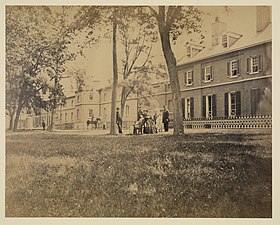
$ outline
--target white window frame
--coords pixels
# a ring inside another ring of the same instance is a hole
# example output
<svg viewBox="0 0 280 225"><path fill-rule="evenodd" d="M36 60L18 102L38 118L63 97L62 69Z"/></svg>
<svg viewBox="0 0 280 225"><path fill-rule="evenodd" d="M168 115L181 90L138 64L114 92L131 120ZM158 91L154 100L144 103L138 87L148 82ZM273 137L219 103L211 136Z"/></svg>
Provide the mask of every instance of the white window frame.
<svg viewBox="0 0 280 225"><path fill-rule="evenodd" d="M212 95L206 95L206 118L213 118L213 98L212 96L214 95L210 94ZM209 100L209 99L211 99L210 103Z"/></svg>
<svg viewBox="0 0 280 225"><path fill-rule="evenodd" d="M126 105L125 107L125 111L127 118L129 116L130 112L129 113L130 108L129 105Z"/></svg>
<svg viewBox="0 0 280 225"><path fill-rule="evenodd" d="M260 69L259 62L259 58L256 54L256 56L252 56L248 59L250 59L250 69L249 74L254 74L259 73L259 67ZM253 71L254 67L256 67L256 71Z"/></svg>
<svg viewBox="0 0 280 225"><path fill-rule="evenodd" d="M185 110L185 115L187 119L191 119L191 98L185 98L185 108L186 112Z"/></svg>
<svg viewBox="0 0 280 225"><path fill-rule="evenodd" d="M236 77L240 74L238 74L238 69L239 65L238 64L238 60L231 60L229 64L230 69L229 67L230 73L230 77ZM232 72L236 71L236 72L235 76L234 73ZM235 62L235 66L234 68L234 64Z"/></svg>
<svg viewBox="0 0 280 225"><path fill-rule="evenodd" d="M211 82L213 78L213 74L211 74L212 72L212 66L205 66L204 71L204 82ZM210 70L208 74L207 72L207 68L208 69ZM206 78L209 77L209 79Z"/></svg>
<svg viewBox="0 0 280 225"><path fill-rule="evenodd" d="M228 48L229 44L228 46L228 36L229 35L225 34L221 36L222 42L221 40L222 45L224 48Z"/></svg>
<svg viewBox="0 0 280 225"><path fill-rule="evenodd" d="M233 92L229 92L228 95L228 103L229 117L236 117L236 93L235 91ZM234 95L234 102L232 101L233 97Z"/></svg>
<svg viewBox="0 0 280 225"><path fill-rule="evenodd" d="M193 80L192 73L193 75L193 70L189 70L185 72L185 77L186 85L188 86L193 85ZM189 82L190 81L192 82Z"/></svg>

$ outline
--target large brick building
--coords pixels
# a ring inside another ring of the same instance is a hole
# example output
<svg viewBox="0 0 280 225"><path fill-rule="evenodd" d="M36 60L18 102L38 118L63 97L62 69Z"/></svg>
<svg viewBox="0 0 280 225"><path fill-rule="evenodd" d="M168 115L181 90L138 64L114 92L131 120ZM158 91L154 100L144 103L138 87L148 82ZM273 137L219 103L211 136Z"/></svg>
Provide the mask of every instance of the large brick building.
<svg viewBox="0 0 280 225"><path fill-rule="evenodd" d="M255 32L247 34L239 34L232 31L228 31L226 24L217 20L212 25L212 40L209 46L205 46L194 44L189 44L186 48L186 55L182 60L178 62L178 73L181 91L183 115L185 119L227 117L253 116L262 115L272 115L272 38L271 26L270 7L257 7L256 12L256 28ZM160 102L160 105L166 104L171 112L173 111L170 88L165 84L158 84L154 86L154 98Z"/></svg>
<svg viewBox="0 0 280 225"><path fill-rule="evenodd" d="M271 116L272 112L272 37L271 14L271 7L260 6L256 8L256 24L254 32L241 33L237 33L233 30L228 30L227 25L217 19L212 25L212 33L211 40L205 45L194 43L190 43L186 46L185 55L177 64L178 73L181 91L183 118L187 120L225 118L233 118L251 116ZM111 109L111 88L107 87L98 90L94 89L85 90L68 97L66 105L57 110L56 124L63 128L86 129L86 120L93 115L109 122ZM152 84L152 92L149 96L151 102L150 106L143 106L152 110L167 105L171 113L171 119L173 109L171 92L168 81L157 82ZM138 108L140 104L140 100L134 94L128 98L125 108L124 117L125 124L128 125L136 121ZM40 121L37 116L33 118L33 126L38 126ZM119 86L118 93L117 105L120 106L120 100L121 86Z"/></svg>

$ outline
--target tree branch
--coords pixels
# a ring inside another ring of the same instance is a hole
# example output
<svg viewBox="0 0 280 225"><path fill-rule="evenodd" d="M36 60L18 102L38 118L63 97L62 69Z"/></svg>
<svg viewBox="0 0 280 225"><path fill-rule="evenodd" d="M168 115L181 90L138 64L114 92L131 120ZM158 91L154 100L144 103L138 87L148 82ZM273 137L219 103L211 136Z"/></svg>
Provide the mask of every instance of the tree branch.
<svg viewBox="0 0 280 225"><path fill-rule="evenodd" d="M139 42L140 44L140 41L138 42L136 50L137 48L137 51L136 51L130 66L127 72L127 74L130 74L132 70L132 69L139 57L142 51L143 51L145 39L145 35L142 40L142 44L140 46Z"/></svg>
<svg viewBox="0 0 280 225"><path fill-rule="evenodd" d="M152 13L153 16L157 18L158 18L159 15L156 11L152 6L147 6L147 8L149 8Z"/></svg>

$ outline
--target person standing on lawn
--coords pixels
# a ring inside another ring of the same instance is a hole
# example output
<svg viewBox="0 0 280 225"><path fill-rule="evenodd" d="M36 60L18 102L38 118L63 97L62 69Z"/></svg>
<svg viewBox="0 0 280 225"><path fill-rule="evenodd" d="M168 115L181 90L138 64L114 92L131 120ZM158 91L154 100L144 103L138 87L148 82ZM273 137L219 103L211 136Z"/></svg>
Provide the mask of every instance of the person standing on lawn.
<svg viewBox="0 0 280 225"><path fill-rule="evenodd" d="M139 110L137 114L137 121L139 121L143 116L143 112L140 106L139 109Z"/></svg>
<svg viewBox="0 0 280 225"><path fill-rule="evenodd" d="M119 110L119 107L117 107L116 116L116 123L118 126L118 130L121 135L122 133L122 121Z"/></svg>
<svg viewBox="0 0 280 225"><path fill-rule="evenodd" d="M164 128L165 132L168 132L169 120L169 111L165 105L164 104L163 108L162 123L164 124Z"/></svg>
<svg viewBox="0 0 280 225"><path fill-rule="evenodd" d="M42 126L44 131L45 129L45 127L46 125L44 121L42 121Z"/></svg>

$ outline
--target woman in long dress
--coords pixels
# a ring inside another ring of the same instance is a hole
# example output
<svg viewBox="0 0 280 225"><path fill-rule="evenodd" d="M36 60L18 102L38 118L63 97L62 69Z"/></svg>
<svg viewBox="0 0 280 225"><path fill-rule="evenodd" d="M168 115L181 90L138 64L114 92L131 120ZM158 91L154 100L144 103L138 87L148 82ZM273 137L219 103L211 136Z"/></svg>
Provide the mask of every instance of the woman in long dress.
<svg viewBox="0 0 280 225"><path fill-rule="evenodd" d="M163 128L162 118L162 114L160 113L159 113L156 120L156 129L158 133L161 132L162 132Z"/></svg>

